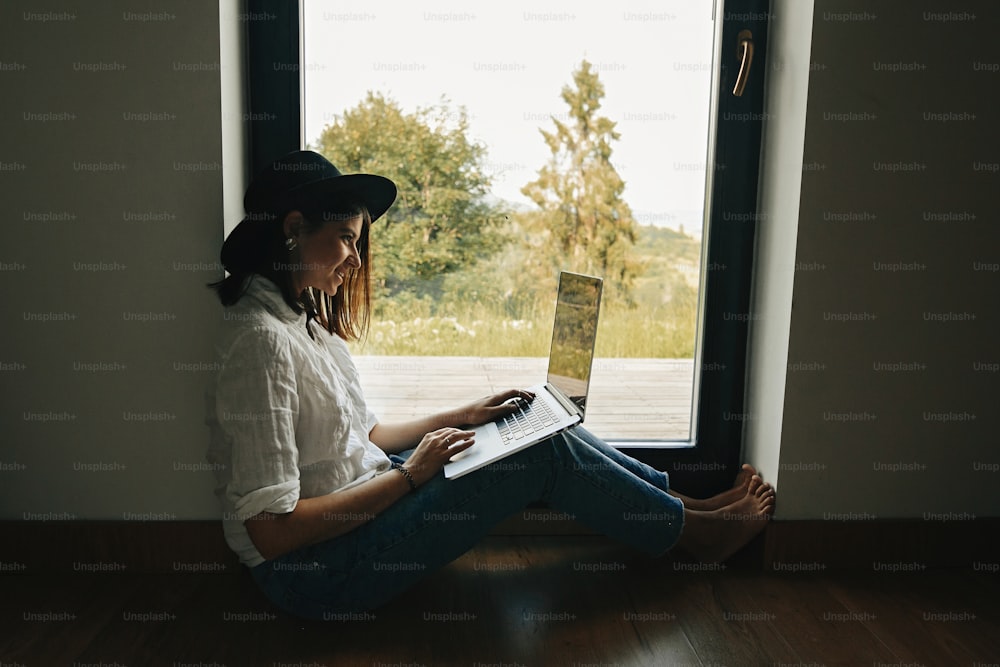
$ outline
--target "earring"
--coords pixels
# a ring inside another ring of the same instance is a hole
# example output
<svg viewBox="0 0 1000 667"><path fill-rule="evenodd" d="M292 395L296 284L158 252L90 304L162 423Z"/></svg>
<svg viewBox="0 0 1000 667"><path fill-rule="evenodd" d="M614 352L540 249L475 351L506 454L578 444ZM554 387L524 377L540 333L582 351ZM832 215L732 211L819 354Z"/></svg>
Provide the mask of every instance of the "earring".
<svg viewBox="0 0 1000 667"><path fill-rule="evenodd" d="M291 251L293 250L298 246L294 238L289 237L285 239L286 250Z"/></svg>

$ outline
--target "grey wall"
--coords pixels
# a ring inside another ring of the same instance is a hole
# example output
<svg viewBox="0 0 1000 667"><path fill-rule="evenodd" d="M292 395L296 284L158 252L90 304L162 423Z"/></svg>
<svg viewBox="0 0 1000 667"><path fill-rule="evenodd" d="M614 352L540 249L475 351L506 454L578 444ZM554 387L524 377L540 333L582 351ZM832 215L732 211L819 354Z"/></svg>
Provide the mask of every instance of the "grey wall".
<svg viewBox="0 0 1000 667"><path fill-rule="evenodd" d="M223 165L219 3L191 0L154 6L146 2L33 2L21 0L0 7L0 80L4 94L0 156L0 214L7 237L0 248L3 323L0 329L0 386L4 395L0 412L0 517L20 519L75 518L79 519L188 518L217 514L204 461L203 388L211 370L211 343L220 314L204 284L222 274L215 261L223 235ZM231 109L226 123L240 127L240 113Z"/></svg>
<svg viewBox="0 0 1000 667"><path fill-rule="evenodd" d="M815 1L799 205L791 294L785 378L779 430L768 429L765 412L778 396L756 396L763 423L749 428L749 450L768 466L779 487L779 517L842 519L900 517L948 520L1000 514L997 404L1000 393L1000 352L997 345L1000 274L1000 237L994 203L1000 180L997 96L1000 68L992 34L1000 18L995 2L964 3L961 10L945 10L940 2L872 3ZM758 286L760 304L789 286ZM765 323L755 331L758 351L769 343ZM778 470L773 465L774 437L781 438ZM791 11L787 3L776 3L775 14ZM764 219L762 226L781 226L787 221Z"/></svg>

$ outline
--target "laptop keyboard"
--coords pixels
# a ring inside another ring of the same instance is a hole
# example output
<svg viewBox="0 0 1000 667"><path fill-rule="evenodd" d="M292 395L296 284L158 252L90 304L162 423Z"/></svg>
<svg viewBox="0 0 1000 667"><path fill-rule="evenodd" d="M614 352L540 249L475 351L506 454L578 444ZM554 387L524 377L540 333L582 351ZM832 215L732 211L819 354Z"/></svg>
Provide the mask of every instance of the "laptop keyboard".
<svg viewBox="0 0 1000 667"><path fill-rule="evenodd" d="M537 432L556 423L558 419L555 413L547 402L539 399L520 408L512 414L497 421L497 425L504 445L517 442L530 437Z"/></svg>

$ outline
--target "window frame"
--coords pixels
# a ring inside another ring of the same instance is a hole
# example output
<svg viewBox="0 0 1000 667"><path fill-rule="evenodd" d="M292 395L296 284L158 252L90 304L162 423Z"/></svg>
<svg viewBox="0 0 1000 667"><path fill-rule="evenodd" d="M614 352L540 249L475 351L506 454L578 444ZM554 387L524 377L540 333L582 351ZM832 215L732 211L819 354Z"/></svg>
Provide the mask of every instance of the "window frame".
<svg viewBox="0 0 1000 667"><path fill-rule="evenodd" d="M745 391L751 291L757 217L757 193L766 71L766 46L769 11L769 0L717 0L716 16L722 18L721 30L717 25L719 68L714 77L716 129L710 148L712 154L702 258L701 314L694 377L691 440L654 443L611 443L623 451L670 474L672 485L695 497L712 495L730 486L741 464L741 447L745 421ZM250 172L256 174L276 158L302 146L301 2L282 0L247 0L247 51ZM753 64L744 94L738 98L731 92L740 67L736 35L744 29L752 30L754 46Z"/></svg>

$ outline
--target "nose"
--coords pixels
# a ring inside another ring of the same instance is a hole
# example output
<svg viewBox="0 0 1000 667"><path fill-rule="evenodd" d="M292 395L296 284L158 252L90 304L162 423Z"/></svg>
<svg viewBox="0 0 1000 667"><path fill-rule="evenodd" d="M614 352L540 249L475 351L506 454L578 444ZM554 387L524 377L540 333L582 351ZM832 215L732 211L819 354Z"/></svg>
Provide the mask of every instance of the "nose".
<svg viewBox="0 0 1000 667"><path fill-rule="evenodd" d="M356 269L360 268L362 264L359 251L356 245L351 245L352 251L348 256L347 260L348 264L352 269Z"/></svg>

